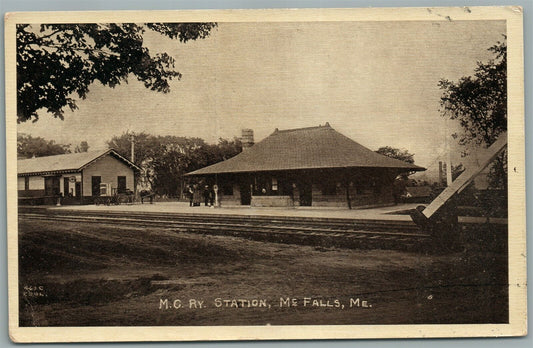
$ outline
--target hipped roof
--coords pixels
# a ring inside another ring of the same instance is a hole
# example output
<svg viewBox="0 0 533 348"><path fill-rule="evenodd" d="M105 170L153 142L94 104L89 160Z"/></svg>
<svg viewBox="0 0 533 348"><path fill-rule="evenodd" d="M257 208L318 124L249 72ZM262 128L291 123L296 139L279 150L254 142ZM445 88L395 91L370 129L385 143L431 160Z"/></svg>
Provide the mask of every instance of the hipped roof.
<svg viewBox="0 0 533 348"><path fill-rule="evenodd" d="M276 131L260 142L232 158L192 172L186 175L200 175L230 173L291 170L312 169L339 168L388 168L409 171L424 171L424 168L379 154L361 145L336 131L328 123L324 126Z"/></svg>
<svg viewBox="0 0 533 348"><path fill-rule="evenodd" d="M19 160L17 162L17 172L19 176L28 175L43 175L79 172L96 161L108 155L110 155L121 161L136 171L140 171L140 168L130 161L122 156L113 149L102 151L96 151L57 155L33 158L29 159Z"/></svg>

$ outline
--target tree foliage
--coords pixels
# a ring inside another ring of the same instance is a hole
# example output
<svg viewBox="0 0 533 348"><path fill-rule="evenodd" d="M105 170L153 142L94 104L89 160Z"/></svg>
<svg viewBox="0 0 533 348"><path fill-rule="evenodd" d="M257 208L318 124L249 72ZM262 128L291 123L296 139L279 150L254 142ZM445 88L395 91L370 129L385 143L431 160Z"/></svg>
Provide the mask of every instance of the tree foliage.
<svg viewBox="0 0 533 348"><path fill-rule="evenodd" d="M465 145L471 143L489 145L495 141L499 134L507 129L507 61L506 56L507 46L505 41L496 44L488 49L495 57L486 63L478 62L473 76L462 77L456 82L444 79L439 82L439 86L443 91L441 98L441 111L443 116L459 121L464 131L459 140L460 144Z"/></svg>
<svg viewBox="0 0 533 348"><path fill-rule="evenodd" d="M76 97L84 99L89 91L89 86L96 80L106 86L113 87L128 80L129 75L133 75L149 89L165 93L169 92L169 80L181 78L181 74L175 70L175 59L166 53L153 54L143 44L143 34L149 30L183 43L187 41L206 38L216 23L149 23L145 24L123 23L121 24L43 24L39 25L23 24L17 25L17 109L18 123L29 120L38 121L38 109L43 108L55 117L62 119L65 108L76 109Z"/></svg>
<svg viewBox="0 0 533 348"><path fill-rule="evenodd" d="M17 134L17 154L19 159L23 159L56 155L72 153L71 144L61 144L57 143L53 140L47 140L41 137L34 137L30 135L22 133ZM88 141L81 141L74 149L74 153L87 152L89 148Z"/></svg>
<svg viewBox="0 0 533 348"><path fill-rule="evenodd" d="M452 179L453 181L457 179L465 170L465 169L462 163L458 163L460 164L454 166L454 165L451 166L452 170Z"/></svg>
<svg viewBox="0 0 533 348"><path fill-rule="evenodd" d="M74 151L75 153L88 152L89 146L87 141L83 141L78 145L77 145Z"/></svg>
<svg viewBox="0 0 533 348"><path fill-rule="evenodd" d="M463 130L463 134L459 135L459 144L464 145L473 144L488 147L496 140L501 133L507 130L507 48L505 39L488 49L494 56L486 63L478 62L473 76L465 76L455 82L444 79L438 83L443 92L440 103L442 115L453 120L458 120ZM507 185L507 151L503 151L491 167L489 177L489 182L492 187L505 189Z"/></svg>
<svg viewBox="0 0 533 348"><path fill-rule="evenodd" d="M47 140L41 137L34 137L30 135L26 134L17 134L17 154L19 159L23 159L63 154L71 152L70 145L60 144L55 143L55 141L51 140Z"/></svg>
<svg viewBox="0 0 533 348"><path fill-rule="evenodd" d="M376 152L382 155L412 164L414 164L414 154L409 153L406 149L400 149L388 146L384 146L379 148ZM397 176L394 183L393 192L395 202L400 202L400 197L405 191L406 186L408 186L409 182L408 176L414 172L408 173L403 173Z"/></svg>
<svg viewBox="0 0 533 348"><path fill-rule="evenodd" d="M144 133L135 133L134 137L135 143L135 164L141 168L139 179L141 186L152 190L158 194L172 196L178 195L183 181L183 175L191 171L216 163L234 156L242 151L242 146L237 137L233 140L219 139L218 144L208 144L202 138L169 136L156 136ZM108 146L116 150L127 158L131 158L131 147L132 133L126 133L114 137L108 142Z"/></svg>
<svg viewBox="0 0 533 348"><path fill-rule="evenodd" d="M376 152L380 154L385 156L403 161L412 164L414 164L414 154L409 153L407 150L403 149L399 149L388 146L383 146L385 147L380 147Z"/></svg>
<svg viewBox="0 0 533 348"><path fill-rule="evenodd" d="M507 190L507 175L508 171L507 162L507 150L504 150L495 160L489 171L488 175L488 179L490 187L500 189Z"/></svg>

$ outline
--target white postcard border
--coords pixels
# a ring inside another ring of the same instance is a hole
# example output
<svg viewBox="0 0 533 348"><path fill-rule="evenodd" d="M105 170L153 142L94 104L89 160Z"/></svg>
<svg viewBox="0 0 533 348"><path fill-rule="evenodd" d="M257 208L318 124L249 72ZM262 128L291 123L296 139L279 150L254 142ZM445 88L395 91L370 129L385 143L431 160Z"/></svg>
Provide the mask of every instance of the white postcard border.
<svg viewBox="0 0 533 348"><path fill-rule="evenodd" d="M6 149L8 245L9 321L10 337L17 342L93 342L116 341L189 341L281 339L393 338L515 336L525 335L527 330L526 240L525 181L524 105L522 9L516 6L502 7L405 8L320 9L250 10L140 11L38 12L7 13L5 18L6 90ZM34 328L18 326L18 280L16 154L16 61L15 27L17 23L141 22L175 22L190 21L239 22L260 21L264 22L305 21L423 21L428 20L437 21L458 20L507 20L508 61L508 86L509 222L509 324L443 325L366 325L268 326L112 327L46 327Z"/></svg>

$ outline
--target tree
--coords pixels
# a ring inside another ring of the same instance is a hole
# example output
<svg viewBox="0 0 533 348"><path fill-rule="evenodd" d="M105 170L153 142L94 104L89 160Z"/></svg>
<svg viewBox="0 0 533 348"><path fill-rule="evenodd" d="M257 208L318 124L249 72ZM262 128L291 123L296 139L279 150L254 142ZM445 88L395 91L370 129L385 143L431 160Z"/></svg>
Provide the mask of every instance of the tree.
<svg viewBox="0 0 533 348"><path fill-rule="evenodd" d="M132 133L126 132L119 136L116 136L107 142L108 147L115 150L126 158L130 159L132 158L131 147L132 136L134 137L135 143L134 163L141 168L141 172L138 174L139 184L143 187L151 187L153 174L151 168L151 162L159 150L159 145L156 137L143 132L134 134Z"/></svg>
<svg viewBox="0 0 533 348"><path fill-rule="evenodd" d="M403 161L412 164L414 164L414 154L409 153L407 150L403 149L399 149L388 146L383 146L385 147L380 147L376 152L380 154L385 156Z"/></svg>
<svg viewBox="0 0 533 348"><path fill-rule="evenodd" d="M459 137L459 145L473 144L488 147L496 140L501 133L507 130L507 63L506 57L507 48L505 40L489 48L494 57L486 63L478 62L473 76L466 76L461 78L456 82L443 79L438 83L443 92L440 103L442 116L459 121L463 129L463 134L454 136ZM507 152L503 151L491 167L489 178L490 185L494 188L507 189Z"/></svg>
<svg viewBox="0 0 533 348"><path fill-rule="evenodd" d="M74 151L75 153L88 152L89 146L87 141L83 141L78 145L77 145Z"/></svg>
<svg viewBox="0 0 533 348"><path fill-rule="evenodd" d="M55 117L63 119L65 106L73 110L77 108L75 96L84 99L89 91L89 86L96 80L106 86L113 87L127 81L129 76L133 75L149 89L165 93L169 92L169 81L174 78L181 79L181 74L175 69L175 59L166 53L152 54L143 44L143 34L149 29L169 38L178 40L183 43L193 40L206 38L217 23L149 23L143 24L122 23L118 24L43 24L39 25L23 24L17 25L17 119L19 123L29 120L38 121L38 110L43 108Z"/></svg>
<svg viewBox="0 0 533 348"><path fill-rule="evenodd" d="M114 149L127 158L131 158L131 141L133 135L135 142L135 164L140 167L139 182L143 188L150 189L159 195L178 196L182 185L184 174L232 157L242 151L242 146L237 138L233 140L219 139L219 144L207 144L202 138L169 136L156 136L144 133L133 134L129 133L124 133L120 136L114 137L108 142L108 146Z"/></svg>
<svg viewBox="0 0 533 348"><path fill-rule="evenodd" d="M131 147L132 137L134 138L135 144L135 156L134 163L139 167L146 159L150 158L157 149L157 143L152 135L145 133L146 132L136 133L125 132L119 136L115 136L107 142L108 147L117 151L123 156L129 159L132 159Z"/></svg>
<svg viewBox="0 0 533 348"><path fill-rule="evenodd" d="M453 181L457 179L465 170L465 169L462 163L459 164L455 166L453 165L451 166L452 170L452 179Z"/></svg>
<svg viewBox="0 0 533 348"><path fill-rule="evenodd" d="M159 143L159 150L153 158L151 163L153 174L151 182L153 190L159 194L165 194L173 196L178 195L182 187L184 174L224 160L234 156L243 150L239 140L235 139L232 141L220 138L218 144L207 144L202 138L195 138L168 136L161 136L157 138Z"/></svg>
<svg viewBox="0 0 533 348"><path fill-rule="evenodd" d="M394 148L389 146L385 146L379 148L376 152L382 155L412 164L414 164L414 154L409 153L407 150L403 149ZM410 184L408 176L414 172L407 172L397 176L394 182L393 191L395 202L400 202L400 197L404 194L406 187Z"/></svg>
<svg viewBox="0 0 533 348"><path fill-rule="evenodd" d="M156 193L174 196L179 195L179 191L183 180L182 176L188 172L206 166L209 162L209 158L207 148L209 147L203 139L199 138L194 138L170 136L161 136L157 138L159 145L159 150L151 163L153 170L152 188Z"/></svg>
<svg viewBox="0 0 533 348"><path fill-rule="evenodd" d="M241 152L242 152L242 144L240 139L236 137L231 141L223 138L219 138L218 144L210 145L207 146L207 163L212 164L223 161L235 156Z"/></svg>
<svg viewBox="0 0 533 348"><path fill-rule="evenodd" d="M58 144L53 140L47 140L41 137L33 137L29 135L21 133L17 135L17 154L19 159L57 155L61 154L70 153L70 145Z"/></svg>

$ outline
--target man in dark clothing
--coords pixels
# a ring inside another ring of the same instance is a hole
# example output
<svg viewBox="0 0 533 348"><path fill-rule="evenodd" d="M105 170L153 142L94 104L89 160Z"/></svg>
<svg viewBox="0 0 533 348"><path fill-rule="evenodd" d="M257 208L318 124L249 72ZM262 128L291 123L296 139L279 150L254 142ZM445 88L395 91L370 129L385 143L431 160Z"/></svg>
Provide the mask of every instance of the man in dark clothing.
<svg viewBox="0 0 533 348"><path fill-rule="evenodd" d="M190 207L194 206L193 205L193 199L194 193L193 189L189 184L187 187L187 193L189 197Z"/></svg>

